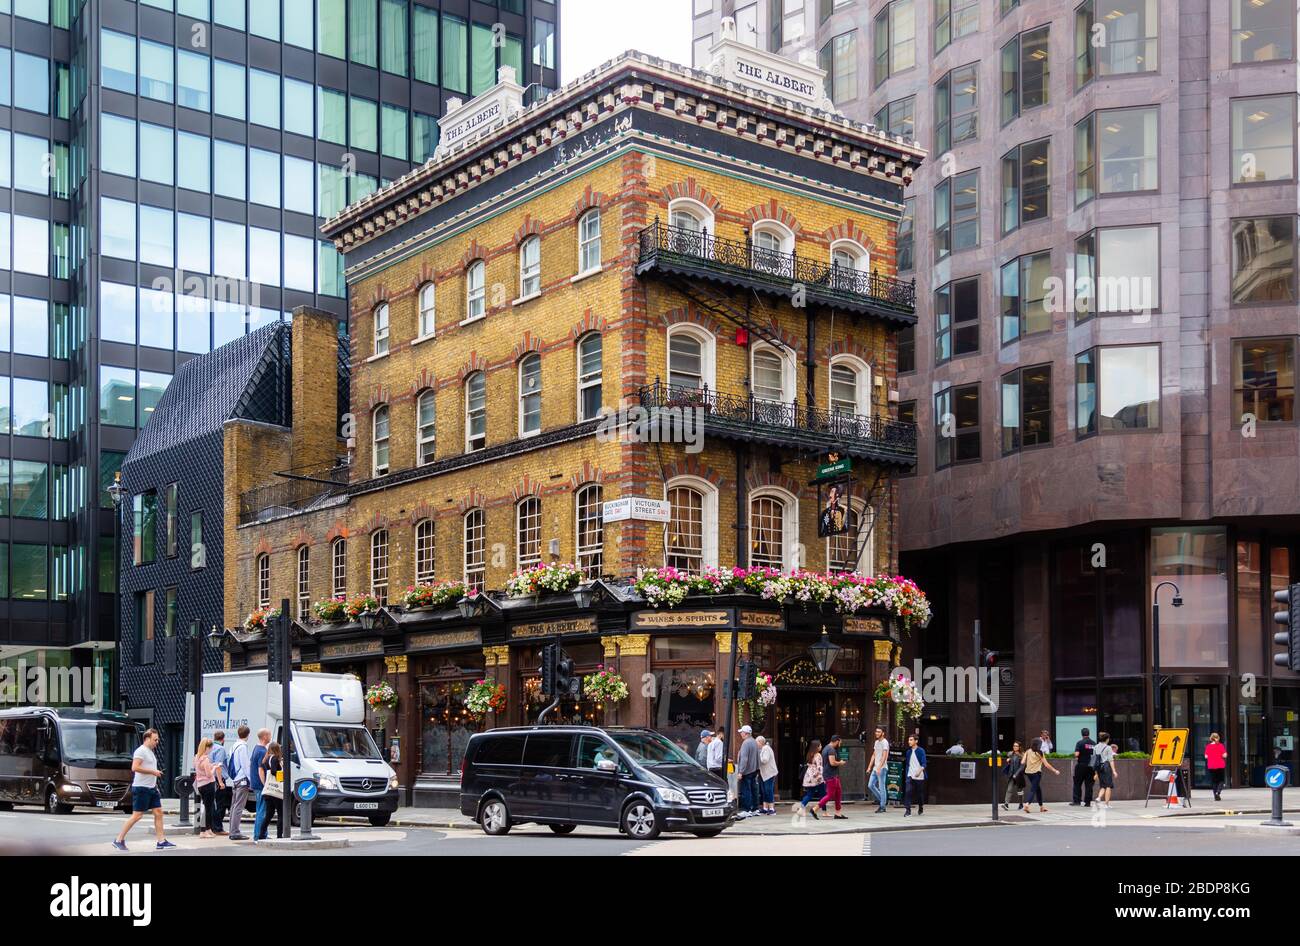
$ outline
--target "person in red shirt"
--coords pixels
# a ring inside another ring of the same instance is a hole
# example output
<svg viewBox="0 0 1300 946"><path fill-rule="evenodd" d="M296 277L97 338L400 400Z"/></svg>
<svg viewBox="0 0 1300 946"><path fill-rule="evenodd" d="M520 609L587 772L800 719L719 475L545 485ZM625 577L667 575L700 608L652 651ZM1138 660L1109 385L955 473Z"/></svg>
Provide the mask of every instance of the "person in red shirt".
<svg viewBox="0 0 1300 946"><path fill-rule="evenodd" d="M1221 800L1221 792L1224 786L1226 775L1226 768L1227 750L1218 733L1214 731L1210 737L1210 742L1205 746L1204 755L1209 773L1211 777L1215 801Z"/></svg>

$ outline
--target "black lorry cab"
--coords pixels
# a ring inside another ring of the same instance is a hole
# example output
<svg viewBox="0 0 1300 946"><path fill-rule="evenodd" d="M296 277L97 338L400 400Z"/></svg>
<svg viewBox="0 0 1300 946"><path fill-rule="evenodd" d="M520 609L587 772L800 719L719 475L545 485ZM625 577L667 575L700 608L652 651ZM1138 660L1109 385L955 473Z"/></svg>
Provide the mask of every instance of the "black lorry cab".
<svg viewBox="0 0 1300 946"><path fill-rule="evenodd" d="M727 785L665 737L652 729L550 725L489 730L470 737L462 764L461 812L477 821L489 835L506 834L513 825L530 822L547 825L558 834L568 834L578 825L616 827L631 838L650 841L664 831L684 831L703 837L714 837L735 821L736 803L728 798Z"/></svg>

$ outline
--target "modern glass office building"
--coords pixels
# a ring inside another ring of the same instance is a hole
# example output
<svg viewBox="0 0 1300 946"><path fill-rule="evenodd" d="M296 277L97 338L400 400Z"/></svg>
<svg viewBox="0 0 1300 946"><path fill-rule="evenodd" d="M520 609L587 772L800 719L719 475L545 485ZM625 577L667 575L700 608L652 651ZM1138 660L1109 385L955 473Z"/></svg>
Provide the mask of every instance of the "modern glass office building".
<svg viewBox="0 0 1300 946"><path fill-rule="evenodd" d="M180 364L308 304L337 313L344 331L346 305L340 257L317 233L320 221L431 157L448 99L479 94L495 83L498 66L511 64L532 98L558 85L558 3L539 0L0 0L0 366L0 664L94 667L117 702L114 637L115 533L110 486L124 456ZM159 612L141 634L166 635L202 616ZM181 494L155 513L188 522L195 511Z"/></svg>

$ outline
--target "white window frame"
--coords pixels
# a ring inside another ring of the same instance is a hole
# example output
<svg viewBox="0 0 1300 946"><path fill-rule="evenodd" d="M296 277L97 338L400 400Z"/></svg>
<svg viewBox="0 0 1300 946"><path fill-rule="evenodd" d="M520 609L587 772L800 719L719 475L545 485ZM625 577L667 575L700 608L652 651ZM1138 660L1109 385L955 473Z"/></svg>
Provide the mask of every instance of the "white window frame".
<svg viewBox="0 0 1300 946"><path fill-rule="evenodd" d="M383 606L387 604L387 590L389 582L389 535L387 529L379 529L371 534L370 549L370 593Z"/></svg>
<svg viewBox="0 0 1300 946"><path fill-rule="evenodd" d="M435 392L431 389L426 389L416 399L416 458L417 466L423 466L433 462L435 458L436 444L436 405ZM427 424L423 421L423 411L426 403L430 406L431 416ZM428 450L428 454L426 459L426 446Z"/></svg>
<svg viewBox="0 0 1300 946"><path fill-rule="evenodd" d="M673 222L675 214L682 212L689 214L698 223L701 230L707 233L716 235L714 215L708 207L700 202L691 198L677 198L669 202L668 211L668 221L670 226L676 226Z"/></svg>
<svg viewBox="0 0 1300 946"><path fill-rule="evenodd" d="M467 267L465 280L466 284L466 313L465 322L475 321L486 316L486 295L485 262L481 260L476 260Z"/></svg>
<svg viewBox="0 0 1300 946"><path fill-rule="evenodd" d="M830 263L835 264L835 254L840 251L851 255L853 259L852 269L858 272L870 272L870 252L857 241L850 239L840 239L833 242L830 247Z"/></svg>
<svg viewBox="0 0 1300 946"><path fill-rule="evenodd" d="M697 476L683 475L669 479L664 488L664 499L667 500L671 490L681 487L692 489L701 495L701 568L717 568L719 551L718 492L717 487L708 481ZM666 565L669 545L668 540L668 532L672 523L664 525L664 560Z"/></svg>
<svg viewBox="0 0 1300 946"><path fill-rule="evenodd" d="M518 433L520 437L532 437L540 434L542 427L542 361L540 353L532 352L523 356L519 361L517 367L518 417ZM537 388L526 392L524 388L524 365L536 362L537 368ZM526 408L527 400L534 397L537 399L536 418L536 427L530 430L526 426L526 419L530 413Z"/></svg>
<svg viewBox="0 0 1300 946"><path fill-rule="evenodd" d="M331 544L331 564L332 568L331 575L332 581L331 586L332 598L346 597L346 558L347 540L343 537L338 537Z"/></svg>
<svg viewBox="0 0 1300 946"><path fill-rule="evenodd" d="M385 475L391 470L391 412L387 404L380 404L374 408L371 415L372 437L372 475L376 477ZM381 443L385 462L381 464L379 459ZM381 437L380 421L381 413L383 418L383 433Z"/></svg>
<svg viewBox="0 0 1300 946"><path fill-rule="evenodd" d="M481 508L476 507L466 511L462 521L463 551L463 572L464 580L468 588L481 590L485 587L486 565L486 520L485 511ZM476 560L471 561L471 542L476 545Z"/></svg>
<svg viewBox="0 0 1300 946"><path fill-rule="evenodd" d="M591 388L602 388L602 406L603 404L603 338L600 332L588 332L579 338L576 348L576 361L577 395L576 415L580 421L591 419L600 415L602 409L598 407L595 414L586 415L583 409L584 393ZM596 339L600 345L602 358L600 367L593 373L583 375L583 347L592 339Z"/></svg>
<svg viewBox="0 0 1300 946"><path fill-rule="evenodd" d="M771 402L770 398L760 397L755 390L756 358L761 353L770 353L776 356L781 366L781 397L779 403L790 404L795 400L796 379L793 353L787 349L779 348L765 341L759 341L751 345L750 354L750 388L756 399Z"/></svg>
<svg viewBox="0 0 1300 946"><path fill-rule="evenodd" d="M467 376L464 383L464 396L465 444L465 452L473 452L486 447L487 404L486 375L484 371L476 371ZM470 402L471 394L471 384L476 379L481 379L483 384L483 406L481 410L484 422L482 434L478 435L479 443L475 446L475 438L472 432L472 423L473 415Z"/></svg>
<svg viewBox="0 0 1300 946"><path fill-rule="evenodd" d="M542 559L542 513L540 499L535 496L526 496L515 505L516 570L522 570L541 563ZM526 529L535 539L535 552L526 556L524 551Z"/></svg>
<svg viewBox="0 0 1300 946"><path fill-rule="evenodd" d="M263 553L256 559L257 593L257 604L258 610L267 611L270 607L270 577L269 554Z"/></svg>
<svg viewBox="0 0 1300 946"><path fill-rule="evenodd" d="M578 276L596 272L602 268L601 264L602 240L600 208L592 208L585 213L578 219ZM594 235L587 234L586 229L588 222L595 220L595 230ZM589 264L586 258L594 247L595 261Z"/></svg>
<svg viewBox="0 0 1300 946"><path fill-rule="evenodd" d="M852 570L867 576L875 575L875 532L871 527L874 517L874 510L860 498L852 498L849 505L859 518L858 535L854 536L854 542L858 557ZM832 567L832 543L837 537L828 536L824 541L826 569L830 571ZM865 529L870 530L865 547L860 544L861 532Z"/></svg>
<svg viewBox="0 0 1300 946"><path fill-rule="evenodd" d="M712 333L698 326L688 323L681 323L669 327L667 331L666 348L665 379L670 382L672 376L671 363L672 342L674 337L679 334L689 335L697 339L701 344L701 384L711 390L715 390L716 352L716 340Z"/></svg>
<svg viewBox="0 0 1300 946"><path fill-rule="evenodd" d="M752 546L754 539L753 508L755 500L766 499L778 499L784 504L782 513L782 544L780 569L786 573L804 564L798 560L799 534L799 520L798 499L790 492L782 488L774 486L766 486L752 490L747 497L747 514L748 535L752 553Z"/></svg>
<svg viewBox="0 0 1300 946"><path fill-rule="evenodd" d="M604 536L603 513L603 487L598 483L588 483L581 486L575 493L574 501L576 562L585 580L596 580L603 572L603 550ZM592 521L596 522L595 529L598 541L584 544L584 525ZM594 510L594 514L583 517L584 501L588 510ZM594 502L589 498L594 493Z"/></svg>
<svg viewBox="0 0 1300 946"><path fill-rule="evenodd" d="M541 237L535 235L526 238L519 245L518 251L519 269L519 297L516 302L534 298L541 294ZM530 254L536 257L530 260Z"/></svg>
<svg viewBox="0 0 1300 946"><path fill-rule="evenodd" d="M858 376L855 413L864 416L872 416L871 403L873 377L870 366L860 358L854 355L845 353L832 357L827 374L827 404L833 412L832 402L833 380L834 369L838 366L846 366L854 370Z"/></svg>
<svg viewBox="0 0 1300 946"><path fill-rule="evenodd" d="M793 231L783 223L773 219L765 218L754 223L750 229L750 239L752 244L756 249L760 249L759 238L763 236L772 236L776 238L777 247L760 247L762 249L787 255L794 253L795 239ZM763 268L760 264L754 263L756 268Z"/></svg>
<svg viewBox="0 0 1300 946"><path fill-rule="evenodd" d="M373 336L373 357L381 357L389 353L389 307L387 303L382 303L374 309L372 316Z"/></svg>
<svg viewBox="0 0 1300 946"><path fill-rule="evenodd" d="M310 597L310 550L308 545L301 545L297 551L297 586L298 620L305 623L310 615L311 604Z"/></svg>
<svg viewBox="0 0 1300 946"><path fill-rule="evenodd" d="M435 579L436 570L435 561L435 529L433 520L426 518L416 524L415 532L414 579L416 584L431 584Z"/></svg>
<svg viewBox="0 0 1300 946"><path fill-rule="evenodd" d="M434 337L436 325L436 288L433 282L427 282L420 286L418 297L418 340Z"/></svg>

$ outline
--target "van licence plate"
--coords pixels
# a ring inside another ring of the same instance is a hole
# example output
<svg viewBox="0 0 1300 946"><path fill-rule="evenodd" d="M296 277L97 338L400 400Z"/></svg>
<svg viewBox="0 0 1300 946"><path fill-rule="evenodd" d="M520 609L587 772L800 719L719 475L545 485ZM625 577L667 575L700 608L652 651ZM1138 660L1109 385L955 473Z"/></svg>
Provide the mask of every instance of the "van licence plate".
<svg viewBox="0 0 1300 946"><path fill-rule="evenodd" d="M109 809L117 807L118 803L111 801L96 801L95 803L96 807Z"/></svg>
<svg viewBox="0 0 1300 946"><path fill-rule="evenodd" d="M705 809L702 813L702 818L722 818L725 814L725 809L721 808L715 808L711 809Z"/></svg>
<svg viewBox="0 0 1300 946"><path fill-rule="evenodd" d="M377 802L359 802L354 804L354 810L378 810L379 806Z"/></svg>

